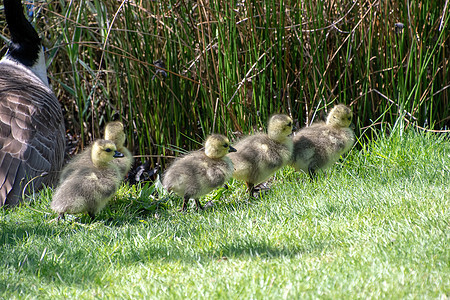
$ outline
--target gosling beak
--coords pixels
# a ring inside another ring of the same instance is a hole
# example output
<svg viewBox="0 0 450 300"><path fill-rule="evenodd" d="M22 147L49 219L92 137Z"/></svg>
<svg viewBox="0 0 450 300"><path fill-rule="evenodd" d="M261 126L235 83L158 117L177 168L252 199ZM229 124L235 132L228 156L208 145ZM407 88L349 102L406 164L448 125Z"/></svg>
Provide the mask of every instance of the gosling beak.
<svg viewBox="0 0 450 300"><path fill-rule="evenodd" d="M291 132L288 136L288 137L291 136L291 137L295 135L296 130L297 132L297 128L294 124L292 127L292 131Z"/></svg>
<svg viewBox="0 0 450 300"><path fill-rule="evenodd" d="M234 147L230 146L229 147L229 152L237 152L237 151Z"/></svg>
<svg viewBox="0 0 450 300"><path fill-rule="evenodd" d="M116 153L112 156L116 158L124 157L124 156L121 152L117 151L114 152Z"/></svg>

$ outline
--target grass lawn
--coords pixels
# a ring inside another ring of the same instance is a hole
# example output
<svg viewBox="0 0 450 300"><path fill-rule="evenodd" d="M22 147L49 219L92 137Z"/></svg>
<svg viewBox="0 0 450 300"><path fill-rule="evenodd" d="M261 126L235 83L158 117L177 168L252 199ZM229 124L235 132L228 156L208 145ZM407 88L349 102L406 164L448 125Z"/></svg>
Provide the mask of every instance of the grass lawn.
<svg viewBox="0 0 450 300"><path fill-rule="evenodd" d="M214 208L200 212L191 209L185 214L177 212L182 202L174 197L157 196L153 187L122 187L113 202L92 223L86 215L59 223L49 221L56 217L49 208L51 190L44 191L29 205L10 210L0 210L0 298L64 298L83 299L106 298L162 298L166 299L195 298L249 299L338 298L387 298L448 299L450 295L450 213L450 142L430 134L403 133L353 149L348 157L325 174L320 174L317 182L310 182L307 176L288 167L276 174L270 183L271 189L263 193L260 198L247 202L242 182L230 182L229 189L219 189L201 201L214 201Z"/></svg>

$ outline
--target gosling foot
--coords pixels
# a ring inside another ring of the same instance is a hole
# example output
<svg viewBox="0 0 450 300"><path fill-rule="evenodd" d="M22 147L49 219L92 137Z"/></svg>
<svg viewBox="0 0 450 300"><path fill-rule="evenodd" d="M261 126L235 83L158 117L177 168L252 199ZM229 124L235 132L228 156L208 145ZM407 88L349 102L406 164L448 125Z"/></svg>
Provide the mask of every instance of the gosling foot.
<svg viewBox="0 0 450 300"><path fill-rule="evenodd" d="M91 220L94 220L95 218L95 214L91 212L89 212L88 215L90 216Z"/></svg>
<svg viewBox="0 0 450 300"><path fill-rule="evenodd" d="M205 208L203 207L198 199L195 199L196 206L197 210L204 210Z"/></svg>
<svg viewBox="0 0 450 300"><path fill-rule="evenodd" d="M187 208L187 204L189 200L189 197L185 196L183 202L181 209L178 210L178 212L186 212Z"/></svg>

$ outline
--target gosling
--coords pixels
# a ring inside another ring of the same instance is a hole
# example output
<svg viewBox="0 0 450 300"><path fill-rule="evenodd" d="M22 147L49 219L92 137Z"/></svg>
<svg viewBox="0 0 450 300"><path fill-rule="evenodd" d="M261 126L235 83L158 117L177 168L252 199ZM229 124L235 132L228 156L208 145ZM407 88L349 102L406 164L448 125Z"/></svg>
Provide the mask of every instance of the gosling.
<svg viewBox="0 0 450 300"><path fill-rule="evenodd" d="M352 120L352 112L350 108L342 104L338 104L330 112L325 122L319 122L307 127L303 128L297 132L293 138L294 148L292 162L292 166L298 171L303 171L309 174L311 180L316 179L316 171L320 169L326 169L335 163L339 157L349 151L355 142L355 138L353 130L349 127Z"/></svg>
<svg viewBox="0 0 450 300"><path fill-rule="evenodd" d="M113 158L123 157L123 154L117 151L115 144L111 141L99 139L94 142L93 147L84 151L90 151L90 156L86 156L82 151L82 156L74 161L70 162L67 166L73 169L72 173L57 187L54 193L51 205L52 210L59 214L58 219L64 219L64 213L74 214L87 212L93 220L96 214L105 206L115 193L118 188L123 176L117 165L113 163Z"/></svg>
<svg viewBox="0 0 450 300"><path fill-rule="evenodd" d="M292 134L293 122L289 116L281 114L276 114L269 119L268 126L268 134L261 133L249 136L238 142L235 146L237 152L229 155L233 163L235 169L233 176L235 179L245 181L247 186L247 190L252 198L254 191L254 186L266 180L279 169L288 164L292 156L293 146L292 139L288 136Z"/></svg>
<svg viewBox="0 0 450 300"><path fill-rule="evenodd" d="M182 157L175 160L172 165L168 168L163 176L163 185L166 190L172 191L184 199L180 212L186 210L189 199L194 198L197 209L204 209L199 200L200 197L221 186L231 178L233 171L233 165L230 159L226 155L230 152L234 152L237 150L231 146L228 139L224 135L214 134L207 138L204 151L200 150L192 152Z"/></svg>
<svg viewBox="0 0 450 300"><path fill-rule="evenodd" d="M133 161L133 157L131 153L124 145L126 137L124 131L124 127L122 123L118 121L110 122L106 125L104 135L104 139L114 142L118 151L124 155L122 158L116 159L112 162L117 165L123 176L127 174L131 167ZM72 163L69 165L65 166L61 173L59 177L59 185L78 168L76 163ZM80 160L88 161L90 158L92 146L88 146L86 150L76 156L72 160L72 162L76 162Z"/></svg>
<svg viewBox="0 0 450 300"><path fill-rule="evenodd" d="M133 162L133 157L130 151L124 146L126 137L123 124L118 121L110 122L106 125L105 130L105 134L104 138L107 140L113 141L117 147L117 151L121 152L125 156L123 157L112 161L119 167L119 169L124 177L129 171Z"/></svg>

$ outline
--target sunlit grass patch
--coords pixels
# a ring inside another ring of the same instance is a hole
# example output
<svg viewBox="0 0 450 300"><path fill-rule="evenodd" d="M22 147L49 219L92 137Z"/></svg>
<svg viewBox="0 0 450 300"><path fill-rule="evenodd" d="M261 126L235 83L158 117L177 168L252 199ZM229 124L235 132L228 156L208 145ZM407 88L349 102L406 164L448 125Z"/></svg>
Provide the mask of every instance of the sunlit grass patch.
<svg viewBox="0 0 450 300"><path fill-rule="evenodd" d="M360 150L353 149L345 159L318 176L313 183L306 174L296 173L290 166L276 174L270 181L270 188L249 201L243 182L229 181L228 189L220 188L203 198L201 202L214 201L214 206L204 211L189 209L187 213L177 212L182 201L158 191L155 185L122 186L110 204L92 222L88 216L78 216L62 222L49 222L57 216L49 210L51 190L46 190L32 202L15 209L0 211L0 243L3 267L0 271L0 288L5 298L38 297L96 298L101 297L126 298L318 298L447 298L450 285L448 278L450 253L448 230L450 199L450 152L448 140L429 134L408 133L402 136L381 137Z"/></svg>

